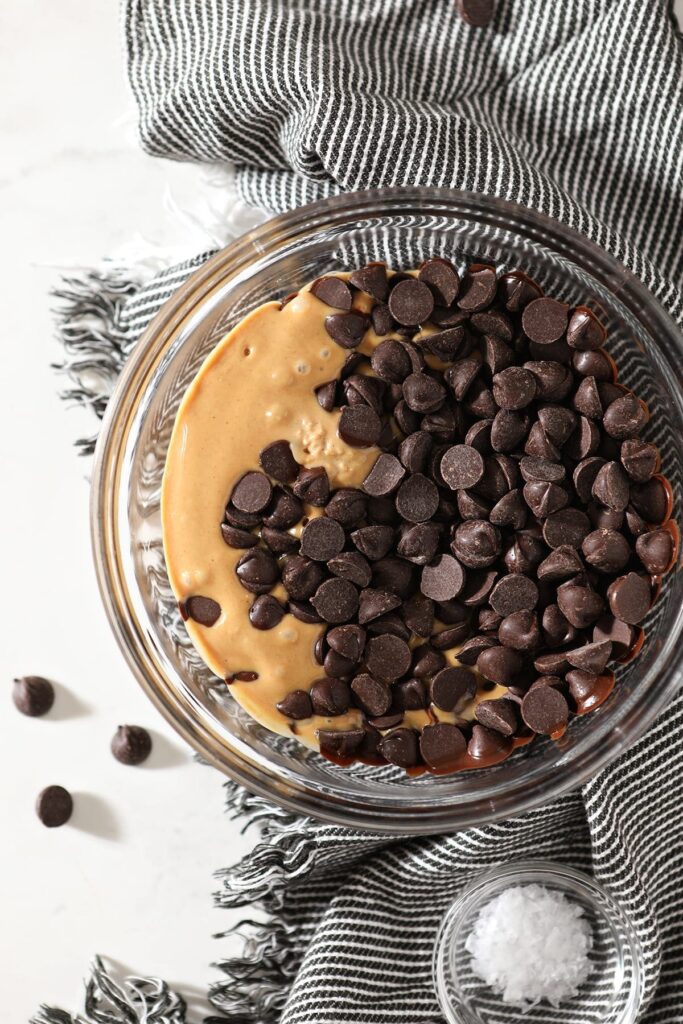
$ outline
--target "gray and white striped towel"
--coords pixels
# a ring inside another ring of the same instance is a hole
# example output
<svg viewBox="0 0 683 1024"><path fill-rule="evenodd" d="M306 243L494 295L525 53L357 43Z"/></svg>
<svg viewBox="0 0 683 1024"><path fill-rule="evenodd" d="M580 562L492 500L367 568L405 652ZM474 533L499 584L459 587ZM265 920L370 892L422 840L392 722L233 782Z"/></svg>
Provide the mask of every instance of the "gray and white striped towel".
<svg viewBox="0 0 683 1024"><path fill-rule="evenodd" d="M586 233L632 269L683 323L683 44L664 0L499 0L493 25L479 31L465 26L448 0L125 0L125 34L130 80L139 105L142 142L149 152L186 159L236 162L241 193L249 202L276 212L339 191L400 183L446 185L493 194L540 209ZM683 698L679 698L642 741L578 792L521 818L454 835L399 841L329 826L283 813L227 783L230 812L263 825L262 841L243 862L221 873L220 907L259 905L266 910L266 922L245 925L249 936L241 957L219 963L226 977L211 992L221 1020L254 1024L401 1024L441 1020L431 981L431 953L439 917L465 882L489 865L530 856L561 860L594 873L620 900L635 923L645 954L641 1020L647 1024L683 1024ZM84 369L112 381L143 327L175 287L206 258L205 254L141 287L121 271L65 283L63 333L74 394L102 412L108 395L86 385ZM90 983L86 1020L172 1024L186 1020L183 1005L161 981L116 988L99 962ZM581 1012L535 1008L526 1020L567 1024L588 1020ZM44 1008L36 1021L68 1024L70 1017ZM515 1010L499 1021L519 1020Z"/></svg>

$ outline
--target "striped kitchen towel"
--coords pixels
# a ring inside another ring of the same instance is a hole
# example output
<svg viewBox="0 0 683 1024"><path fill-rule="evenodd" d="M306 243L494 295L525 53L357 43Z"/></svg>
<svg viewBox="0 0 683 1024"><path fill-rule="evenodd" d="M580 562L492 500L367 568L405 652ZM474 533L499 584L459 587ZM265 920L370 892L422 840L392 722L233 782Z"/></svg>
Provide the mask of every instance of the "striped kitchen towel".
<svg viewBox="0 0 683 1024"><path fill-rule="evenodd" d="M448 0L125 0L124 25L130 81L139 107L141 140L148 151L168 158L234 162L242 197L265 210L280 211L339 191L396 184L447 185L495 195L539 209L582 231L631 268L683 324L683 45L665 0L497 0L494 19L487 28L470 28ZM644 951L644 980L639 1019L645 1024L683 1024L683 698L678 699L640 742L578 792L514 820L448 836L395 840L292 817L227 782L228 809L246 822L261 822L262 840L240 864L221 872L220 907L260 906L266 916L246 925L243 954L219 964L225 976L211 991L220 1021L249 1024L411 1024L442 1020L431 981L431 954L440 916L465 883L490 865L531 856L560 860L593 873L620 900L634 922ZM168 296L207 254L142 284L122 269L65 283L62 331L73 395L103 412L113 380L140 332ZM85 1021L179 1024L187 1019L182 1001L158 979L115 984L99 961L88 986ZM524 1019L547 1024L580 1024L604 1019L596 1002L592 1016L580 1009L536 1007ZM44 1008L35 1021L70 1024L69 1014ZM520 1014L513 1010L495 1020L516 1023Z"/></svg>

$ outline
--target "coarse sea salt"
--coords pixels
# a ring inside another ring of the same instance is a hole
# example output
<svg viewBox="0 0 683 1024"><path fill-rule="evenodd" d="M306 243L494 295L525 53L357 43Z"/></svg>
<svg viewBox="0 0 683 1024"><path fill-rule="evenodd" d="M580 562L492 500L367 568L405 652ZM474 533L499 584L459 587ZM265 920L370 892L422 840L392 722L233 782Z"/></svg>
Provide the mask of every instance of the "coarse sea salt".
<svg viewBox="0 0 683 1024"><path fill-rule="evenodd" d="M466 948L472 955L471 967L475 974L501 996L504 1002L526 1011L545 998L553 1007L575 996L590 974L592 966L589 956L593 943L592 931L581 907L571 901L561 892L536 884L512 887L498 895L482 908L465 943Z"/></svg>

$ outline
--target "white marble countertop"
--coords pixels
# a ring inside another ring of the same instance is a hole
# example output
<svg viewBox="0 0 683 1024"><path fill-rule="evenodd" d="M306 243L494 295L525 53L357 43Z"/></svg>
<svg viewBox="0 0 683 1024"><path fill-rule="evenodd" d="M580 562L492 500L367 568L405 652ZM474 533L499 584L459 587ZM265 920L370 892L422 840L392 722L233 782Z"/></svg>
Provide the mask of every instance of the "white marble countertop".
<svg viewBox="0 0 683 1024"><path fill-rule="evenodd" d="M27 0L0 6L0 108L3 160L0 172L1 274L3 285L3 372L0 376L0 461L4 477L0 507L2 554L0 677L5 688L16 674L44 674L58 681L57 704L47 719L27 719L16 713L6 691L0 711L0 908L0 1002L6 1024L24 1024L43 999L72 1010L80 1006L82 982L90 957L97 951L127 968L171 979L206 1012L201 999L216 972L209 964L229 950L230 940L211 938L238 917L212 908L213 870L236 860L252 841L222 814L221 776L198 765L143 695L127 669L105 621L91 565L88 531L88 462L75 457L72 439L93 429L91 417L79 410L67 412L56 396L59 383L49 364L61 356L53 337L48 289L57 279L57 267L90 265L129 241L135 232L178 253L200 251L205 241L164 208L163 195L169 186L180 205L193 210L204 201L199 168L150 159L138 150L120 56L117 5L99 0ZM148 726L156 745L149 765L135 770L114 762L107 747L117 724L125 721ZM62 783L75 793L76 809L69 827L47 831L32 810L36 792L50 783Z"/></svg>

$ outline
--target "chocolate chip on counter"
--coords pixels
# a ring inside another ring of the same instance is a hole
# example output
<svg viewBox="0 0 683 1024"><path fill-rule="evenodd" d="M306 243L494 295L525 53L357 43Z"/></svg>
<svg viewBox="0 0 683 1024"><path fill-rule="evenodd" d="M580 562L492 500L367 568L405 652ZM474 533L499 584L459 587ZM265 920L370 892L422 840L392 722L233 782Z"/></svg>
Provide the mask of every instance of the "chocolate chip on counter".
<svg viewBox="0 0 683 1024"><path fill-rule="evenodd" d="M327 503L325 510L327 517L336 520L347 530L354 528L359 525L365 517L367 508L367 498L362 491L351 488L343 488L336 491Z"/></svg>
<svg viewBox="0 0 683 1024"><path fill-rule="evenodd" d="M423 566L431 562L436 554L441 535L441 531L438 524L431 522L414 524L406 524L401 531L400 539L396 549L399 556L417 565Z"/></svg>
<svg viewBox="0 0 683 1024"><path fill-rule="evenodd" d="M595 350L601 348L606 336L606 330L593 312L585 307L578 307L572 312L567 329L567 342L571 348L582 351Z"/></svg>
<svg viewBox="0 0 683 1024"><path fill-rule="evenodd" d="M631 548L625 537L616 530L606 529L598 529L587 535L582 542L582 549L586 562L601 572L614 573L621 571L625 567L631 556Z"/></svg>
<svg viewBox="0 0 683 1024"><path fill-rule="evenodd" d="M354 312L346 312L327 316L324 323L325 329L330 338L341 347L345 349L353 349L360 345L369 326L368 318L362 314Z"/></svg>
<svg viewBox="0 0 683 1024"><path fill-rule="evenodd" d="M336 402L337 382L333 380L319 385L315 390L316 397L321 408L328 412L332 411Z"/></svg>
<svg viewBox="0 0 683 1024"><path fill-rule="evenodd" d="M481 760L484 765L505 758L510 752L512 748L511 738L504 736L496 730L492 730L480 724L475 724L472 729L472 733L468 743L467 750L468 755L475 760Z"/></svg>
<svg viewBox="0 0 683 1024"><path fill-rule="evenodd" d="M495 297L497 282L495 268L484 264L472 264L468 268L462 282L457 304L461 310L470 313L481 311L490 305ZM459 0L460 3L468 2L472 4L483 0Z"/></svg>
<svg viewBox="0 0 683 1024"><path fill-rule="evenodd" d="M252 514L261 513L267 508L272 496L272 486L265 474L255 471L251 471L244 474L233 488L230 499L233 506L240 511Z"/></svg>
<svg viewBox="0 0 683 1024"><path fill-rule="evenodd" d="M612 645L610 641L605 640L586 644L574 650L566 652L566 659L573 668L580 669L598 675L603 672L611 656L612 650Z"/></svg>
<svg viewBox="0 0 683 1024"><path fill-rule="evenodd" d="M351 309L353 300L351 291L343 279L333 276L325 276L317 279L312 285L310 289L313 295L328 306L347 311Z"/></svg>
<svg viewBox="0 0 683 1024"><path fill-rule="evenodd" d="M584 629L593 624L601 615L604 609L604 602L601 596L589 587L576 585L570 582L559 586L557 592L557 603L563 615L576 629Z"/></svg>
<svg viewBox="0 0 683 1024"><path fill-rule="evenodd" d="M610 436L617 440L624 440L636 437L648 421L649 416L642 402L633 394L629 393L617 399L610 404L604 413L603 422L604 428Z"/></svg>
<svg viewBox="0 0 683 1024"><path fill-rule="evenodd" d="M453 362L462 347L466 337L465 331L462 325L445 329L429 335L422 336L419 340L424 350L445 363Z"/></svg>
<svg viewBox="0 0 683 1024"><path fill-rule="evenodd" d="M476 666L477 670L485 679L500 685L509 685L521 670L523 665L523 660L520 654L509 647L497 646L482 650L477 659Z"/></svg>
<svg viewBox="0 0 683 1024"><path fill-rule="evenodd" d="M291 555L285 557L282 564L282 582L290 599L297 601L304 601L312 597L323 580L323 571L319 565L300 555Z"/></svg>
<svg viewBox="0 0 683 1024"><path fill-rule="evenodd" d="M546 519L543 528L543 538L550 548L555 548L565 545L580 548L583 541L591 530L591 524L587 515L579 509L573 508L565 508L551 514Z"/></svg>
<svg viewBox="0 0 683 1024"><path fill-rule="evenodd" d="M629 477L636 483L647 483L657 471L659 466L659 451L654 445L635 438L622 441L620 456L621 462Z"/></svg>
<svg viewBox="0 0 683 1024"><path fill-rule="evenodd" d="M249 610L249 619L252 626L257 629L262 630L268 630L273 628L279 624L286 612L286 610L280 602L270 594L262 594L256 598Z"/></svg>
<svg viewBox="0 0 683 1024"><path fill-rule="evenodd" d="M382 426L380 418L369 406L358 405L356 406L344 406L341 411L338 427L339 436L343 441L353 447L371 447L377 444L380 437Z"/></svg>
<svg viewBox="0 0 683 1024"><path fill-rule="evenodd" d="M322 516L311 519L304 528L301 535L300 546L301 554L306 557L315 561L327 562L341 552L345 543L345 533L343 527L335 520Z"/></svg>
<svg viewBox="0 0 683 1024"><path fill-rule="evenodd" d="M552 736L564 728L567 722L569 710L566 699L555 687L545 685L529 690L522 700L521 709L523 721L535 733Z"/></svg>
<svg viewBox="0 0 683 1024"><path fill-rule="evenodd" d="M434 302L443 307L449 307L456 299L460 285L460 278L454 266L447 260L440 258L427 259L421 266L418 275L418 280L427 285L434 297Z"/></svg>
<svg viewBox="0 0 683 1024"><path fill-rule="evenodd" d="M406 674L410 667L411 661L411 652L407 643L398 637L389 634L371 638L366 645L365 658L367 669L374 677L391 683Z"/></svg>
<svg viewBox="0 0 683 1024"><path fill-rule="evenodd" d="M551 441L559 447L563 446L575 429L577 424L577 416L575 412L567 407L551 403L539 407L537 413L539 421Z"/></svg>
<svg viewBox="0 0 683 1024"><path fill-rule="evenodd" d="M583 571L584 566L575 548L569 545L561 545L556 548L539 564L537 572L539 580L555 581L566 579Z"/></svg>
<svg viewBox="0 0 683 1024"><path fill-rule="evenodd" d="M346 579L360 588L365 588L371 583L372 571L366 559L358 552L344 552L329 561L327 567L333 575Z"/></svg>
<svg viewBox="0 0 683 1024"><path fill-rule="evenodd" d="M560 339L567 329L569 316L569 306L555 299L544 297L533 300L525 308L522 315L522 326L525 334L532 341L540 345L546 345Z"/></svg>
<svg viewBox="0 0 683 1024"><path fill-rule="evenodd" d="M314 467L312 468L301 468L292 488L294 495L303 502L319 507L323 507L329 499L330 487L327 471L324 467Z"/></svg>
<svg viewBox="0 0 683 1024"><path fill-rule="evenodd" d="M420 589L425 596L437 601L447 601L457 596L463 588L465 577L462 567L456 558L448 554L444 554L439 556L434 564L423 567L420 583Z"/></svg>
<svg viewBox="0 0 683 1024"><path fill-rule="evenodd" d="M598 642L608 640L612 645L612 657L619 658L631 651L635 637L635 631L634 627L610 615L605 615L600 618L593 628L593 641Z"/></svg>
<svg viewBox="0 0 683 1024"><path fill-rule="evenodd" d="M454 667L447 667L440 670L433 679L430 686L430 695L432 703L442 711L454 711L461 702L474 696L476 689L476 679L473 673L466 668Z"/></svg>
<svg viewBox="0 0 683 1024"><path fill-rule="evenodd" d="M415 766L419 762L418 735L415 730L403 727L393 731L382 737L379 746L380 751L387 761L400 767L407 768Z"/></svg>
<svg viewBox="0 0 683 1024"><path fill-rule="evenodd" d="M148 731L141 726L121 725L117 729L111 741L110 749L116 760L125 765L134 766L141 764L148 758L152 748L152 740Z"/></svg>
<svg viewBox="0 0 683 1024"><path fill-rule="evenodd" d="M420 751L424 760L429 767L437 771L454 767L460 758L465 754L467 745L463 734L458 726L448 723L438 723L425 726L420 735Z"/></svg>
<svg viewBox="0 0 683 1024"><path fill-rule="evenodd" d="M334 760L338 758L345 759L353 757L358 751L364 741L365 732L362 728L345 730L319 729L316 734L322 754Z"/></svg>
<svg viewBox="0 0 683 1024"><path fill-rule="evenodd" d="M268 508L268 513L263 522L265 526L272 528L286 530L297 524L303 515L303 507L299 498L280 487L276 487L273 494L273 498Z"/></svg>
<svg viewBox="0 0 683 1024"><path fill-rule="evenodd" d="M612 461L606 463L599 469L592 487L592 494L595 500L614 511L624 511L629 503L630 489L628 477L619 463Z"/></svg>
<svg viewBox="0 0 683 1024"><path fill-rule="evenodd" d="M225 543L229 546L238 549L244 549L256 546L259 540L258 536L248 531L234 527L226 523L222 523L220 527L222 536Z"/></svg>
<svg viewBox="0 0 683 1024"><path fill-rule="evenodd" d="M385 264L378 262L372 262L352 273L349 280L352 286L370 295L379 303L385 303L389 292L387 273Z"/></svg>
<svg viewBox="0 0 683 1024"><path fill-rule="evenodd" d="M396 498L396 507L401 517L409 522L416 523L424 522L432 518L436 512L439 500L438 487L422 473L416 473L401 483Z"/></svg>
<svg viewBox="0 0 683 1024"><path fill-rule="evenodd" d="M314 682L310 691L310 697L313 713L326 717L335 717L346 713L349 707L351 699L351 693L349 685L340 678L320 678Z"/></svg>
<svg viewBox="0 0 683 1024"><path fill-rule="evenodd" d="M493 376L493 396L497 405L502 409L511 410L518 410L524 408L530 404L536 395L537 386L534 375L528 370L518 366L511 366Z"/></svg>
<svg viewBox="0 0 683 1024"><path fill-rule="evenodd" d="M14 679L12 696L13 702L18 711L29 717L41 717L49 711L54 703L55 693L52 683L44 677L31 676Z"/></svg>
<svg viewBox="0 0 683 1024"><path fill-rule="evenodd" d="M221 607L215 600L201 595L195 595L188 598L182 605L181 612L184 610L185 614L182 616L186 619L191 619L201 625L208 627L212 626L219 620L221 613ZM239 565L246 556L242 556L238 564ZM270 589L271 585L270 583L266 589Z"/></svg>
<svg viewBox="0 0 683 1024"><path fill-rule="evenodd" d="M636 625L644 619L650 607L652 598L650 585L647 579L633 572L631 572L611 582L607 590L607 596L611 612L616 618L630 625Z"/></svg>
<svg viewBox="0 0 683 1024"><path fill-rule="evenodd" d="M248 550L241 556L236 565L235 572L242 586L250 592L256 594L264 594L271 590L280 577L280 571L277 563L270 552L260 548L254 548ZM212 622L203 624L214 624L220 613L220 608L215 602L211 602L215 607L211 612ZM196 601L192 598L187 603L192 618L196 618L194 610L190 611L190 601Z"/></svg>
<svg viewBox="0 0 683 1024"><path fill-rule="evenodd" d="M353 618L358 610L359 604L358 591L349 581L341 578L336 577L322 582L311 598L311 603L323 620L332 624L338 624L346 622Z"/></svg>
<svg viewBox="0 0 683 1024"><path fill-rule="evenodd" d="M526 610L512 612L502 619L498 631L498 639L503 646L512 648L519 651L530 651L535 649L540 645L541 635L537 616L534 612Z"/></svg>
<svg viewBox="0 0 683 1024"><path fill-rule="evenodd" d="M481 455L476 449L465 444L458 444L449 448L441 458L440 467L442 477L448 486L453 490L467 489L475 486L481 479L484 474L484 461Z"/></svg>
<svg viewBox="0 0 683 1024"><path fill-rule="evenodd" d="M499 292L505 307L509 312L518 313L522 311L525 306L535 299L541 297L542 291L535 281L521 271L511 271L501 277L498 283Z"/></svg>
<svg viewBox="0 0 683 1024"><path fill-rule="evenodd" d="M43 825L50 828L62 826L70 819L73 809L73 799L70 793L63 787L59 785L51 785L42 790L39 794L36 801L36 814Z"/></svg>
<svg viewBox="0 0 683 1024"><path fill-rule="evenodd" d="M364 625L392 611L402 604L400 596L389 591L372 588L364 588L360 593L358 618L359 624Z"/></svg>
<svg viewBox="0 0 683 1024"><path fill-rule="evenodd" d="M456 528L451 546L453 553L462 564L469 568L485 568L491 565L497 558L501 550L501 536L498 528L483 520L472 520L460 524Z"/></svg>
<svg viewBox="0 0 683 1024"><path fill-rule="evenodd" d="M430 644L421 644L413 649L412 656L411 670L413 674L420 679L434 675L437 671L445 665L445 658L443 654L435 649Z"/></svg>
<svg viewBox="0 0 683 1024"><path fill-rule="evenodd" d="M371 562L379 560L385 557L393 546L394 538L394 531L392 527L385 525L371 525L358 528L350 534L351 539L361 553Z"/></svg>
<svg viewBox="0 0 683 1024"><path fill-rule="evenodd" d="M392 702L392 695L389 686L367 673L363 673L356 676L351 683L351 689L359 706L368 716L374 718L387 714Z"/></svg>
<svg viewBox="0 0 683 1024"><path fill-rule="evenodd" d="M496 612L504 617L510 615L514 612L531 610L536 606L538 599L538 588L532 579L521 573L513 573L505 576L497 582L490 594L489 602Z"/></svg>
<svg viewBox="0 0 683 1024"><path fill-rule="evenodd" d="M675 546L672 534L663 528L641 534L636 541L636 552L646 571L652 575L660 575L668 571L673 559Z"/></svg>
<svg viewBox="0 0 683 1024"><path fill-rule="evenodd" d="M480 724L505 736L512 736L518 731L520 724L519 712L514 701L504 698L480 701L475 708L475 717Z"/></svg>
<svg viewBox="0 0 683 1024"><path fill-rule="evenodd" d="M636 512L648 523L656 525L661 525L669 515L669 499L666 487L659 477L654 477L644 485L636 484L631 489L631 502Z"/></svg>
<svg viewBox="0 0 683 1024"><path fill-rule="evenodd" d="M391 289L388 302L390 313L399 324L408 326L422 324L429 320L434 307L434 297L430 289L425 282L412 277L400 282Z"/></svg>
<svg viewBox="0 0 683 1024"><path fill-rule="evenodd" d="M389 454L380 454L363 482L362 487L366 494L377 497L389 495L397 488L405 476L405 468L396 456Z"/></svg>

